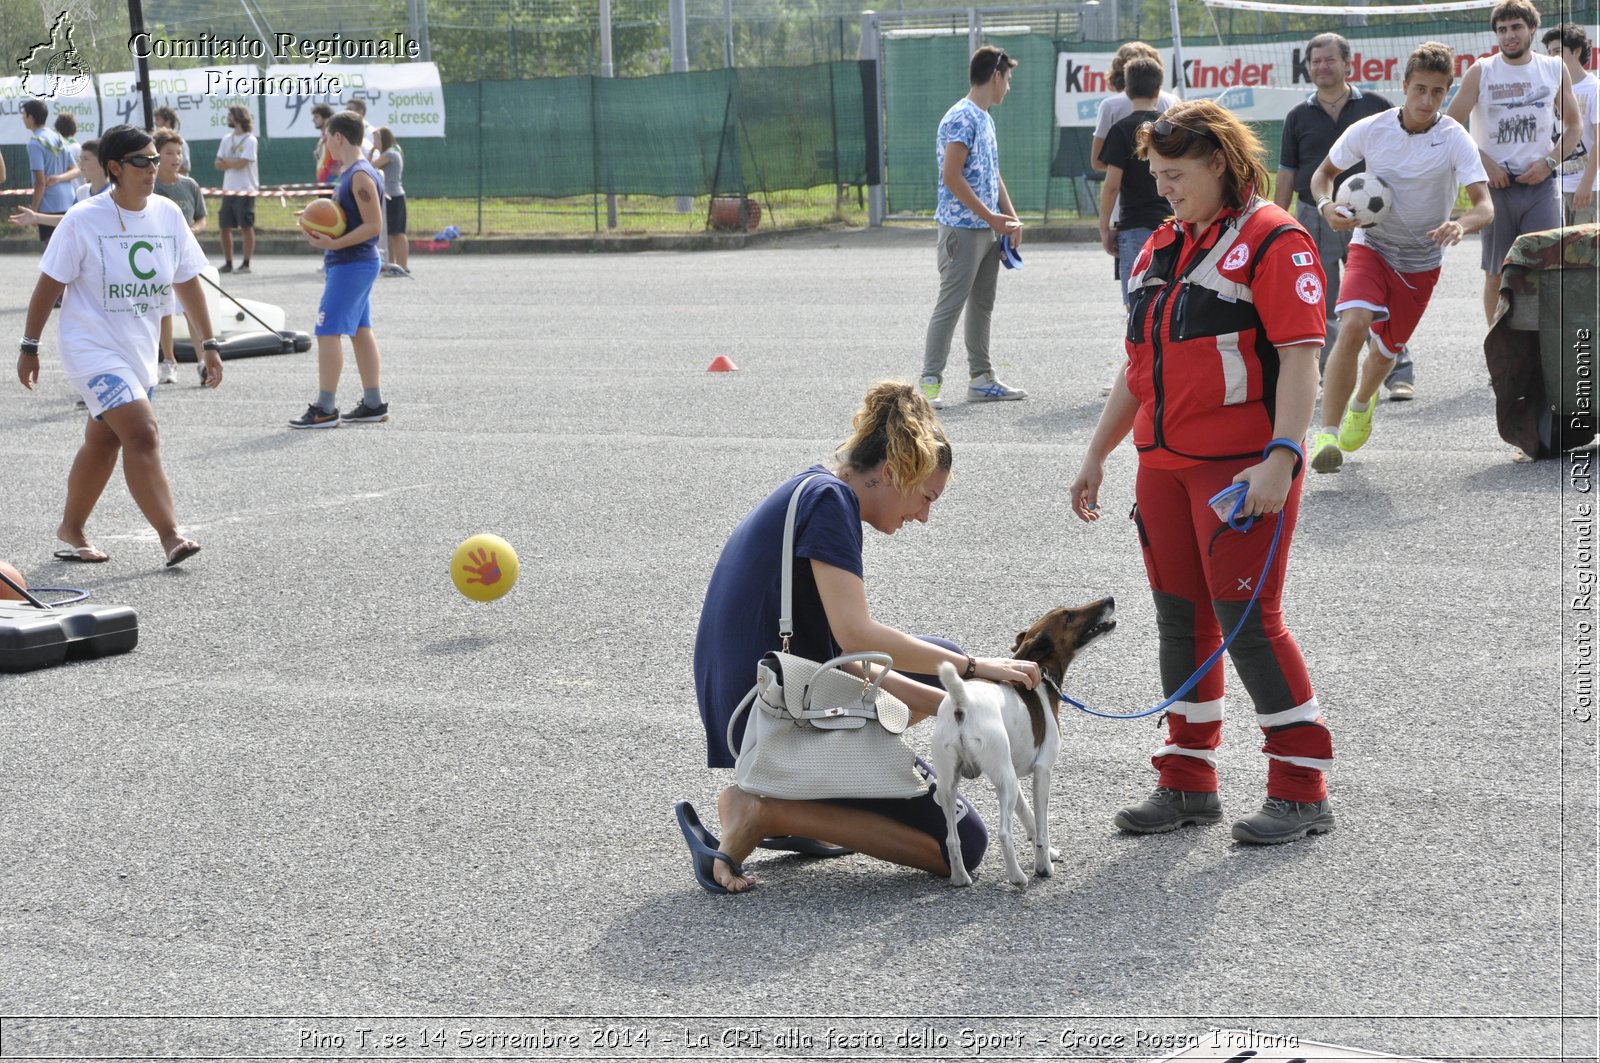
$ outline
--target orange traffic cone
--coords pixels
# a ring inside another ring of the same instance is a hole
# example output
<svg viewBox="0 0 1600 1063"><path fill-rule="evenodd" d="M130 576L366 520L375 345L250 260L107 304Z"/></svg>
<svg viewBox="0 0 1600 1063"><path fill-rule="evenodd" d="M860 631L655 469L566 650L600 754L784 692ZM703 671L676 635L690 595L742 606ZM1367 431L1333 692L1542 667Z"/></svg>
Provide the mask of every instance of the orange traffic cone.
<svg viewBox="0 0 1600 1063"><path fill-rule="evenodd" d="M737 366L733 364L727 356L723 355L718 355L711 363L707 371L710 372L724 372L737 371Z"/></svg>

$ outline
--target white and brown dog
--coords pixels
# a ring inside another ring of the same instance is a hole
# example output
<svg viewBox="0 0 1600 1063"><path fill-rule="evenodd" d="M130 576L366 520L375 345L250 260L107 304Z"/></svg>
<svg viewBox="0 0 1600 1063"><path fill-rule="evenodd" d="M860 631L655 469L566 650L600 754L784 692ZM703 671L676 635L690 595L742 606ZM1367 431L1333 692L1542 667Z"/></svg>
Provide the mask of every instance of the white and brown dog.
<svg viewBox="0 0 1600 1063"><path fill-rule="evenodd" d="M1048 878L1054 853L1048 844L1048 802L1050 773L1060 751L1060 683L1068 666L1080 651L1115 628L1114 599L1108 598L1079 608L1054 608L1017 636L1011 656L1039 663L1043 680L1036 690L985 681L964 682L951 664L941 664L938 671L947 693L940 705L932 737L931 757L938 781L936 795L948 824L947 848L952 854L961 852L955 825L958 779L986 775L996 787L1000 810L997 826L1010 882L1023 887L1028 880L1017 858L1012 832L1013 815L1018 813L1034 847L1036 875ZM960 859L951 860L951 882L962 887L972 881ZM1020 780L1032 775L1033 805L1021 794Z"/></svg>

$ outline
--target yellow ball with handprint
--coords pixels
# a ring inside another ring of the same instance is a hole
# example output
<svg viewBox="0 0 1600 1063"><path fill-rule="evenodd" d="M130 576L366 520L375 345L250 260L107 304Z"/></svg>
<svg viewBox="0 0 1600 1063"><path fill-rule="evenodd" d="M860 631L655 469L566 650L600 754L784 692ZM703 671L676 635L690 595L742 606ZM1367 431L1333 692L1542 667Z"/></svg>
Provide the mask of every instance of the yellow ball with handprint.
<svg viewBox="0 0 1600 1063"><path fill-rule="evenodd" d="M514 549L504 538L490 534L478 534L467 539L456 548L451 563L451 577L457 588L464 596L477 601L486 602L495 600L506 594L518 579L519 563Z"/></svg>

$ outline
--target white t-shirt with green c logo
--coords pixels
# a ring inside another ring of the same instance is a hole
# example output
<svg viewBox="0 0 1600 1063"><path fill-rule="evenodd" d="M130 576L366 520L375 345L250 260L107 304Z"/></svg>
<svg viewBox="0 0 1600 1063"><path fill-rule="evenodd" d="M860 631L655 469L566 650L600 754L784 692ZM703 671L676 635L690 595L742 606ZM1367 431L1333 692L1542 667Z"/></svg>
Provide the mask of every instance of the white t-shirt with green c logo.
<svg viewBox="0 0 1600 1063"><path fill-rule="evenodd" d="M94 197L72 207L62 219L39 265L43 273L68 285L59 314L61 357L67 377L76 378L104 372L130 373L147 388L155 384L161 317L179 311L172 285L192 279L203 270L207 262L179 207L170 200L152 195L142 212L119 209L109 194Z"/></svg>

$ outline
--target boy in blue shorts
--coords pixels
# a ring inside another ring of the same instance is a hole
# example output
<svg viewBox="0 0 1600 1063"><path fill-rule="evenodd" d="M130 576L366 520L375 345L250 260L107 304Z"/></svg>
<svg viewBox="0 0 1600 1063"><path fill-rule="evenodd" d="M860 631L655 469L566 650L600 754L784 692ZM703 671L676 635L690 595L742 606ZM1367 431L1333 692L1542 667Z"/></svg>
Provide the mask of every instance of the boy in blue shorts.
<svg viewBox="0 0 1600 1063"><path fill-rule="evenodd" d="M338 238L307 231L307 240L325 251L325 285L315 329L319 363L319 396L300 417L288 422L293 429L332 428L343 422L380 422L388 420L388 405L382 400L380 388L380 352L372 329L370 296L380 265L377 248L382 222L382 194L379 176L362 152L363 123L359 117L346 111L329 118L324 127L329 152L343 171L334 197L344 213L347 231ZM358 405L341 415L337 412L335 395L344 362L340 337L350 336L364 392Z"/></svg>

